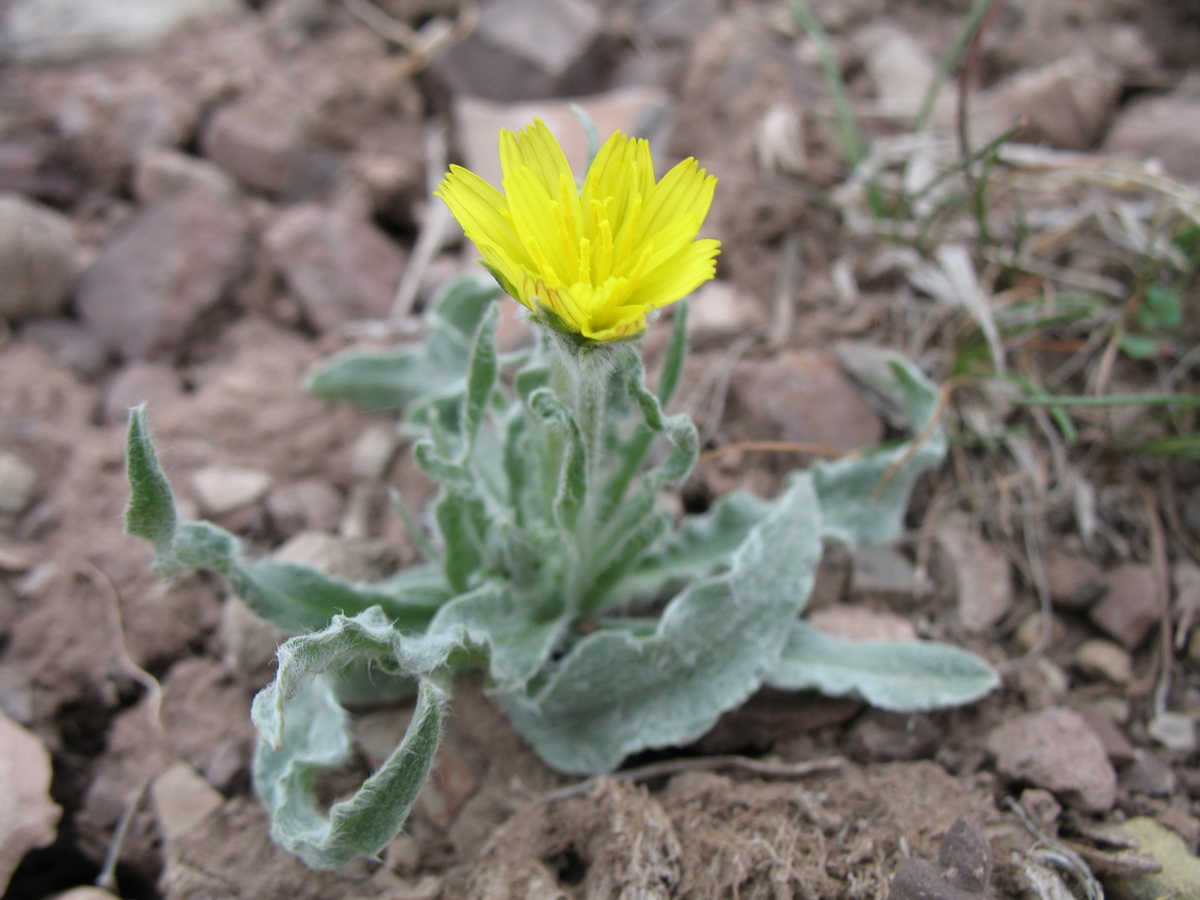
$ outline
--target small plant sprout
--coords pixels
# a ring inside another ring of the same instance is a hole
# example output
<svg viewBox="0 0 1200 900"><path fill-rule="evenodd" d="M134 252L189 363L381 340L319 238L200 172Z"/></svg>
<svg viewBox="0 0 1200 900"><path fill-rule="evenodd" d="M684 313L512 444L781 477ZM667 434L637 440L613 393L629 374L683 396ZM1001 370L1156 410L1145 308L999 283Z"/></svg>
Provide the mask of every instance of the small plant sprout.
<svg viewBox="0 0 1200 900"><path fill-rule="evenodd" d="M662 492L686 478L698 459L698 431L688 415L666 413L683 365L687 294L713 275L718 242L697 238L717 181L689 158L656 181L647 143L614 133L596 152L580 188L551 131L538 122L518 134L501 133L502 192L455 166L438 189L504 291L527 307L539 327L535 347L503 355L494 346L499 289L469 278L451 285L429 310L424 343L384 352L349 352L326 362L309 384L316 394L366 405L400 407L418 465L441 486L431 508L428 560L375 583L352 583L293 563L247 558L234 536L206 522L177 522L171 491L148 436L145 409L133 410L128 437L129 531L153 542L162 574L198 567L223 573L252 612L294 635L279 648L276 679L255 698L252 716L261 736L253 766L255 786L272 817L274 839L315 868L331 868L380 851L399 830L430 771L456 676L480 669L495 700L541 759L563 773L585 775L613 771L632 753L689 743L762 686L856 696L888 710L923 710L973 701L998 683L994 669L967 651L932 641L852 643L818 632L800 619L826 539L852 546L895 538L915 479L941 461L947 442L937 423L938 390L898 355L882 359L873 388L915 437L796 471L774 500L734 491L702 513L673 516L661 501ZM351 749L349 718L341 701L355 672L364 668L416 683L416 709L404 740L353 796L322 812L313 788L314 775L345 760ZM656 386L648 388L637 341L653 311L675 303L670 341Z"/></svg>

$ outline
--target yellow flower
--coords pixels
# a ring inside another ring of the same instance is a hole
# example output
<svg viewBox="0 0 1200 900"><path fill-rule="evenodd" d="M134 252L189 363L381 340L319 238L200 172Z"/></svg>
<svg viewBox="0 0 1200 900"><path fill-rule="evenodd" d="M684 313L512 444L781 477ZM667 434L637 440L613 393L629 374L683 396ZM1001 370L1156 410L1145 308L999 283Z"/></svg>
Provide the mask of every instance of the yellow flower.
<svg viewBox="0 0 1200 900"><path fill-rule="evenodd" d="M537 120L518 135L502 129L500 137L503 194L467 169L453 165L435 194L445 201L503 288L552 328L593 341L612 341L641 335L649 312L681 299L713 276L720 242L711 239L695 240L712 201L716 181L691 158L681 161L656 183L648 142L616 132L600 147L580 190L561 147L545 124Z"/></svg>

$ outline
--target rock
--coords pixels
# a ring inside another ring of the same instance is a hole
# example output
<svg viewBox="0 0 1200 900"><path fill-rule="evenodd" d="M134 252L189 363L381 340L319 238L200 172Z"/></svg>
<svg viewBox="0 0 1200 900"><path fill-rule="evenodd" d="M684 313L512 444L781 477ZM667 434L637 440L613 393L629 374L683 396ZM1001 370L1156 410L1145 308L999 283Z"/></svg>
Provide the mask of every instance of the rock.
<svg viewBox="0 0 1200 900"><path fill-rule="evenodd" d="M778 440L825 445L839 451L849 451L876 443L883 435L883 426L864 395L844 373L833 354L819 351L784 351L772 360L750 359L740 361L733 369L728 410L730 440Z"/></svg>
<svg viewBox="0 0 1200 900"><path fill-rule="evenodd" d="M37 481L37 472L30 464L14 453L0 451L0 513L19 513L25 510L31 500Z"/></svg>
<svg viewBox="0 0 1200 900"><path fill-rule="evenodd" d="M276 669L276 654L278 647L289 637L284 631L258 617L237 597L230 595L224 601L219 628L220 643L223 649L222 658L224 663L237 677L242 684L257 690L274 680Z"/></svg>
<svg viewBox="0 0 1200 900"><path fill-rule="evenodd" d="M121 900L115 895L102 889L95 887L78 887L63 893L54 895L50 900Z"/></svg>
<svg viewBox="0 0 1200 900"><path fill-rule="evenodd" d="M670 95L661 88L637 86L624 88L601 94L570 99L554 99L532 102L494 103L463 94L454 99L453 116L464 165L489 183L499 187L501 176L498 149L498 135L501 128L516 130L524 128L536 117L542 119L553 132L577 176L582 176L587 153L587 139L571 107L578 104L595 123L598 135L605 136L617 130L648 137L649 125L664 116L670 106Z"/></svg>
<svg viewBox="0 0 1200 900"><path fill-rule="evenodd" d="M74 320L56 317L31 319L23 323L20 329L20 338L37 344L49 351L57 360L88 379L94 379L104 371L109 359L109 353L105 343L90 330Z"/></svg>
<svg viewBox="0 0 1200 900"><path fill-rule="evenodd" d="M1102 813L1111 809L1116 797L1117 777L1100 740L1078 713L1062 707L1052 708L1020 715L993 730L987 740L988 749L995 756L997 771L1008 780L1030 784L1050 790L1066 803L1086 813Z"/></svg>
<svg viewBox="0 0 1200 900"><path fill-rule="evenodd" d="M696 346L709 342L728 341L737 336L751 333L762 328L766 324L762 309L754 298L747 295L729 282L714 280L705 283L692 296L689 309L687 327L690 345Z"/></svg>
<svg viewBox="0 0 1200 900"><path fill-rule="evenodd" d="M1147 725L1147 733L1164 747L1182 753L1193 753L1197 746L1196 723L1189 715L1168 711L1156 715Z"/></svg>
<svg viewBox="0 0 1200 900"><path fill-rule="evenodd" d="M270 473L256 469L232 466L212 465L195 472L191 480L194 493L202 511L208 516L219 516L257 503L267 495L273 480Z"/></svg>
<svg viewBox="0 0 1200 900"><path fill-rule="evenodd" d="M350 471L354 477L365 480L374 481L384 478L395 457L399 447L399 436L395 427L387 426L371 426L364 429L352 445L350 455Z"/></svg>
<svg viewBox="0 0 1200 900"><path fill-rule="evenodd" d="M289 288L298 298L311 324L321 332L333 331L348 321L386 317L390 310L405 261L405 252L371 223L336 209L326 209L313 205L300 205L285 210L265 234L265 242L275 264L282 273Z"/></svg>
<svg viewBox="0 0 1200 900"><path fill-rule="evenodd" d="M82 278L77 297L77 307L84 320L126 359L146 359L177 350L194 321L217 304L246 266L250 229L245 215L237 204L211 191L192 191L141 212L126 229L106 245Z"/></svg>
<svg viewBox="0 0 1200 900"><path fill-rule="evenodd" d="M62 311L76 278L76 246L73 227L68 219L48 207L29 201L16 194L0 194L0 269L4 274L0 287L0 318L19 319L41 315L55 315Z"/></svg>
<svg viewBox="0 0 1200 900"><path fill-rule="evenodd" d="M1127 563L1110 570L1106 575L1106 594L1088 611L1091 621L1129 650L1135 650L1142 644L1160 618L1160 611L1156 602L1157 588L1153 569L1147 565Z"/></svg>
<svg viewBox="0 0 1200 900"><path fill-rule="evenodd" d="M312 477L283 483L271 490L266 499L266 509L276 529L288 537L302 531L332 532L336 528L342 516L344 503L342 495L324 479Z"/></svg>
<svg viewBox="0 0 1200 900"><path fill-rule="evenodd" d="M1078 711L1090 728L1100 739L1109 760L1114 766L1119 768L1130 764L1134 759L1134 747L1118 723L1108 715L1097 705L1079 709Z"/></svg>
<svg viewBox="0 0 1200 900"><path fill-rule="evenodd" d="M849 605L836 605L812 611L807 617L812 626L829 635L851 641L909 641L919 639L910 619L895 614Z"/></svg>
<svg viewBox="0 0 1200 900"><path fill-rule="evenodd" d="M1090 150L1102 136L1114 113L1123 82L1122 70L1089 50L1064 56L1037 67L1020 71L989 90L980 93L972 114L973 143L977 146L995 138L1024 118L1024 125L1014 139L1026 143L1045 143L1058 149L1075 150Z"/></svg>
<svg viewBox="0 0 1200 900"><path fill-rule="evenodd" d="M1085 556L1069 552L1054 545L1045 553L1044 568L1048 593L1053 604L1061 608L1071 610L1085 609L1103 594L1105 585L1103 572L1098 565Z"/></svg>
<svg viewBox="0 0 1200 900"><path fill-rule="evenodd" d="M1132 101L1119 112L1101 147L1101 152L1137 161L1158 160L1167 172L1183 182L1200 182L1200 91L1196 83L1164 95L1140 97Z"/></svg>
<svg viewBox="0 0 1200 900"><path fill-rule="evenodd" d="M990 843L980 828L963 818L958 818L943 837L935 864L911 858L902 860L894 877L888 900L982 900L987 896L991 873L993 856Z"/></svg>
<svg viewBox="0 0 1200 900"><path fill-rule="evenodd" d="M186 762L177 762L156 778L151 785L151 797L160 832L167 844L167 853L171 854L171 845L194 830L202 821L218 809L223 801L222 795L212 787Z"/></svg>
<svg viewBox="0 0 1200 900"><path fill-rule="evenodd" d="M935 545L940 552L936 561L943 569L957 596L957 613L962 626L971 633L982 633L993 627L1009 613L1014 598L1011 569L1007 559L991 544L978 535L965 515L954 514L947 517L934 534Z"/></svg>
<svg viewBox="0 0 1200 900"><path fill-rule="evenodd" d="M1161 872L1141 875L1132 879L1111 878L1105 881L1106 896L1113 900L1169 900L1200 897L1200 859L1192 855L1178 834L1148 817L1135 817L1118 826L1138 844L1139 851L1152 857L1163 867Z"/></svg>
<svg viewBox="0 0 1200 900"><path fill-rule="evenodd" d="M47 846L54 842L61 811L50 797L51 761L49 753L36 736L0 712L0 807L5 811L0 820L0 893L5 890L13 873L27 852L33 849Z"/></svg>
<svg viewBox="0 0 1200 900"><path fill-rule="evenodd" d="M296 562L335 576L354 581L374 581L393 571L396 565L395 550L388 545L377 541L356 539L352 540L321 532L303 532L294 536L278 548L272 556L276 561Z"/></svg>
<svg viewBox="0 0 1200 900"><path fill-rule="evenodd" d="M599 9L584 0L499 0L482 7L475 34L435 57L431 69L458 93L501 100L570 95L598 82L611 61L603 49L604 18Z"/></svg>
<svg viewBox="0 0 1200 900"><path fill-rule="evenodd" d="M881 114L910 126L918 114L936 74L936 62L917 41L901 28L885 21L866 26L857 36L864 56L864 67L874 87ZM954 98L944 85L936 101L940 120L946 120L954 114Z"/></svg>
<svg viewBox="0 0 1200 900"><path fill-rule="evenodd" d="M237 188L232 178L222 169L206 160L171 149L154 148L140 154L136 160L133 176L133 190L135 198L143 205L153 205L196 189L211 191L229 197L237 195Z"/></svg>
<svg viewBox="0 0 1200 900"><path fill-rule="evenodd" d="M1132 659L1128 651L1113 642L1097 639L1085 641L1075 652L1075 664L1081 673L1092 679L1104 679L1116 685L1126 685L1132 680Z"/></svg>
<svg viewBox="0 0 1200 900"><path fill-rule="evenodd" d="M314 145L310 137L310 124L290 87L272 79L259 89L219 108L203 131L201 144L205 156L218 166L232 174L246 187L289 200L297 200L314 194L329 183L340 161L339 155Z"/></svg>
<svg viewBox="0 0 1200 900"><path fill-rule="evenodd" d="M1049 634L1042 646L1051 647L1064 636L1066 630L1062 620L1052 614L1047 617L1039 611L1030 614L1023 619L1017 627L1014 633L1014 642L1025 652L1029 652L1043 642L1044 634L1048 627Z"/></svg>
<svg viewBox="0 0 1200 900"><path fill-rule="evenodd" d="M183 383L176 369L170 365L135 360L125 365L117 374L109 385L104 397L103 406L104 421L109 424L119 424L128 420L130 408L146 402L151 414L158 409L178 402L184 395Z"/></svg>
<svg viewBox="0 0 1200 900"><path fill-rule="evenodd" d="M884 545L854 548L849 588L859 600L866 596L882 599L890 603L900 603L911 602L916 594L917 584L915 566L909 558L892 547Z"/></svg>
<svg viewBox="0 0 1200 900"><path fill-rule="evenodd" d="M1134 757L1130 764L1121 770L1118 781L1120 788L1127 791L1155 796L1168 797L1174 795L1177 783L1174 773L1170 766L1153 754L1140 748L1134 750Z"/></svg>
<svg viewBox="0 0 1200 900"><path fill-rule="evenodd" d="M937 726L929 716L922 714L904 714L871 709L861 716L851 729L847 737L847 754L858 762L868 763L889 762L899 760L908 761L931 757L943 736L942 729Z"/></svg>
<svg viewBox="0 0 1200 900"><path fill-rule="evenodd" d="M188 21L244 8L238 0L126 0L115 4L105 0L15 0L9 5L4 24L4 40L19 59L40 62L66 62L84 60L112 53L130 52L147 47Z"/></svg>

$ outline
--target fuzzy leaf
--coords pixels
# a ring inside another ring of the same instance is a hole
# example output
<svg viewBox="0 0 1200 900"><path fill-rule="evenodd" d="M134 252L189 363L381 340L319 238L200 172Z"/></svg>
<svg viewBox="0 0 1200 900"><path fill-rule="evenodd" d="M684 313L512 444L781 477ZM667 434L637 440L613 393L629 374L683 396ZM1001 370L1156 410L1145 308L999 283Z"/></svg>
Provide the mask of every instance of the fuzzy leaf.
<svg viewBox="0 0 1200 900"><path fill-rule="evenodd" d="M770 514L753 529L733 557L729 573L695 583L672 600L650 635L604 630L582 639L557 665L544 687L532 693L509 693L504 699L515 727L546 761L562 771L581 774L613 770L627 754L651 747L675 745L699 737L725 711L744 701L775 666L792 622L808 594L821 550L815 499L810 482L800 478L774 506Z"/></svg>
<svg viewBox="0 0 1200 900"><path fill-rule="evenodd" d="M496 307L491 305L483 317L474 336L467 370L466 389L463 399L463 444L462 451L464 460L469 456L486 409L491 398L497 375L497 358L494 340L498 317Z"/></svg>
<svg viewBox="0 0 1200 900"><path fill-rule="evenodd" d="M881 709L904 712L921 711L971 702L985 695L1000 683L998 673L978 656L954 646L934 641L855 642L827 636L800 620L792 625L782 656L766 682L774 687L790 690L814 689L828 696L854 695Z"/></svg>
<svg viewBox="0 0 1200 900"><path fill-rule="evenodd" d="M146 425L146 407L144 403L130 410L127 438L126 469L131 492L125 515L125 532L152 541L157 554L164 558L160 564L165 566L175 534L177 519L172 492L168 481L160 466Z"/></svg>

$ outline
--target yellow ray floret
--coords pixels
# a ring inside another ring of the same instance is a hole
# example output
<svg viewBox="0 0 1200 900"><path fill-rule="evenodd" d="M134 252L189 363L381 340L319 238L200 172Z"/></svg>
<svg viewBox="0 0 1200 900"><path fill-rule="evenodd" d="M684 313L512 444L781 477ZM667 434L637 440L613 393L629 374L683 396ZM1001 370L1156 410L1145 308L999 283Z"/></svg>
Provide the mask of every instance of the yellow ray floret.
<svg viewBox="0 0 1200 900"><path fill-rule="evenodd" d="M719 241L695 238L712 203L716 181L691 158L682 161L656 182L648 142L616 132L600 147L580 190L559 144L545 124L537 120L518 134L503 129L499 138L503 193L467 169L453 165L435 194L445 201L504 288L549 326L594 341L614 341L642 334L649 312L681 299L714 275Z"/></svg>

